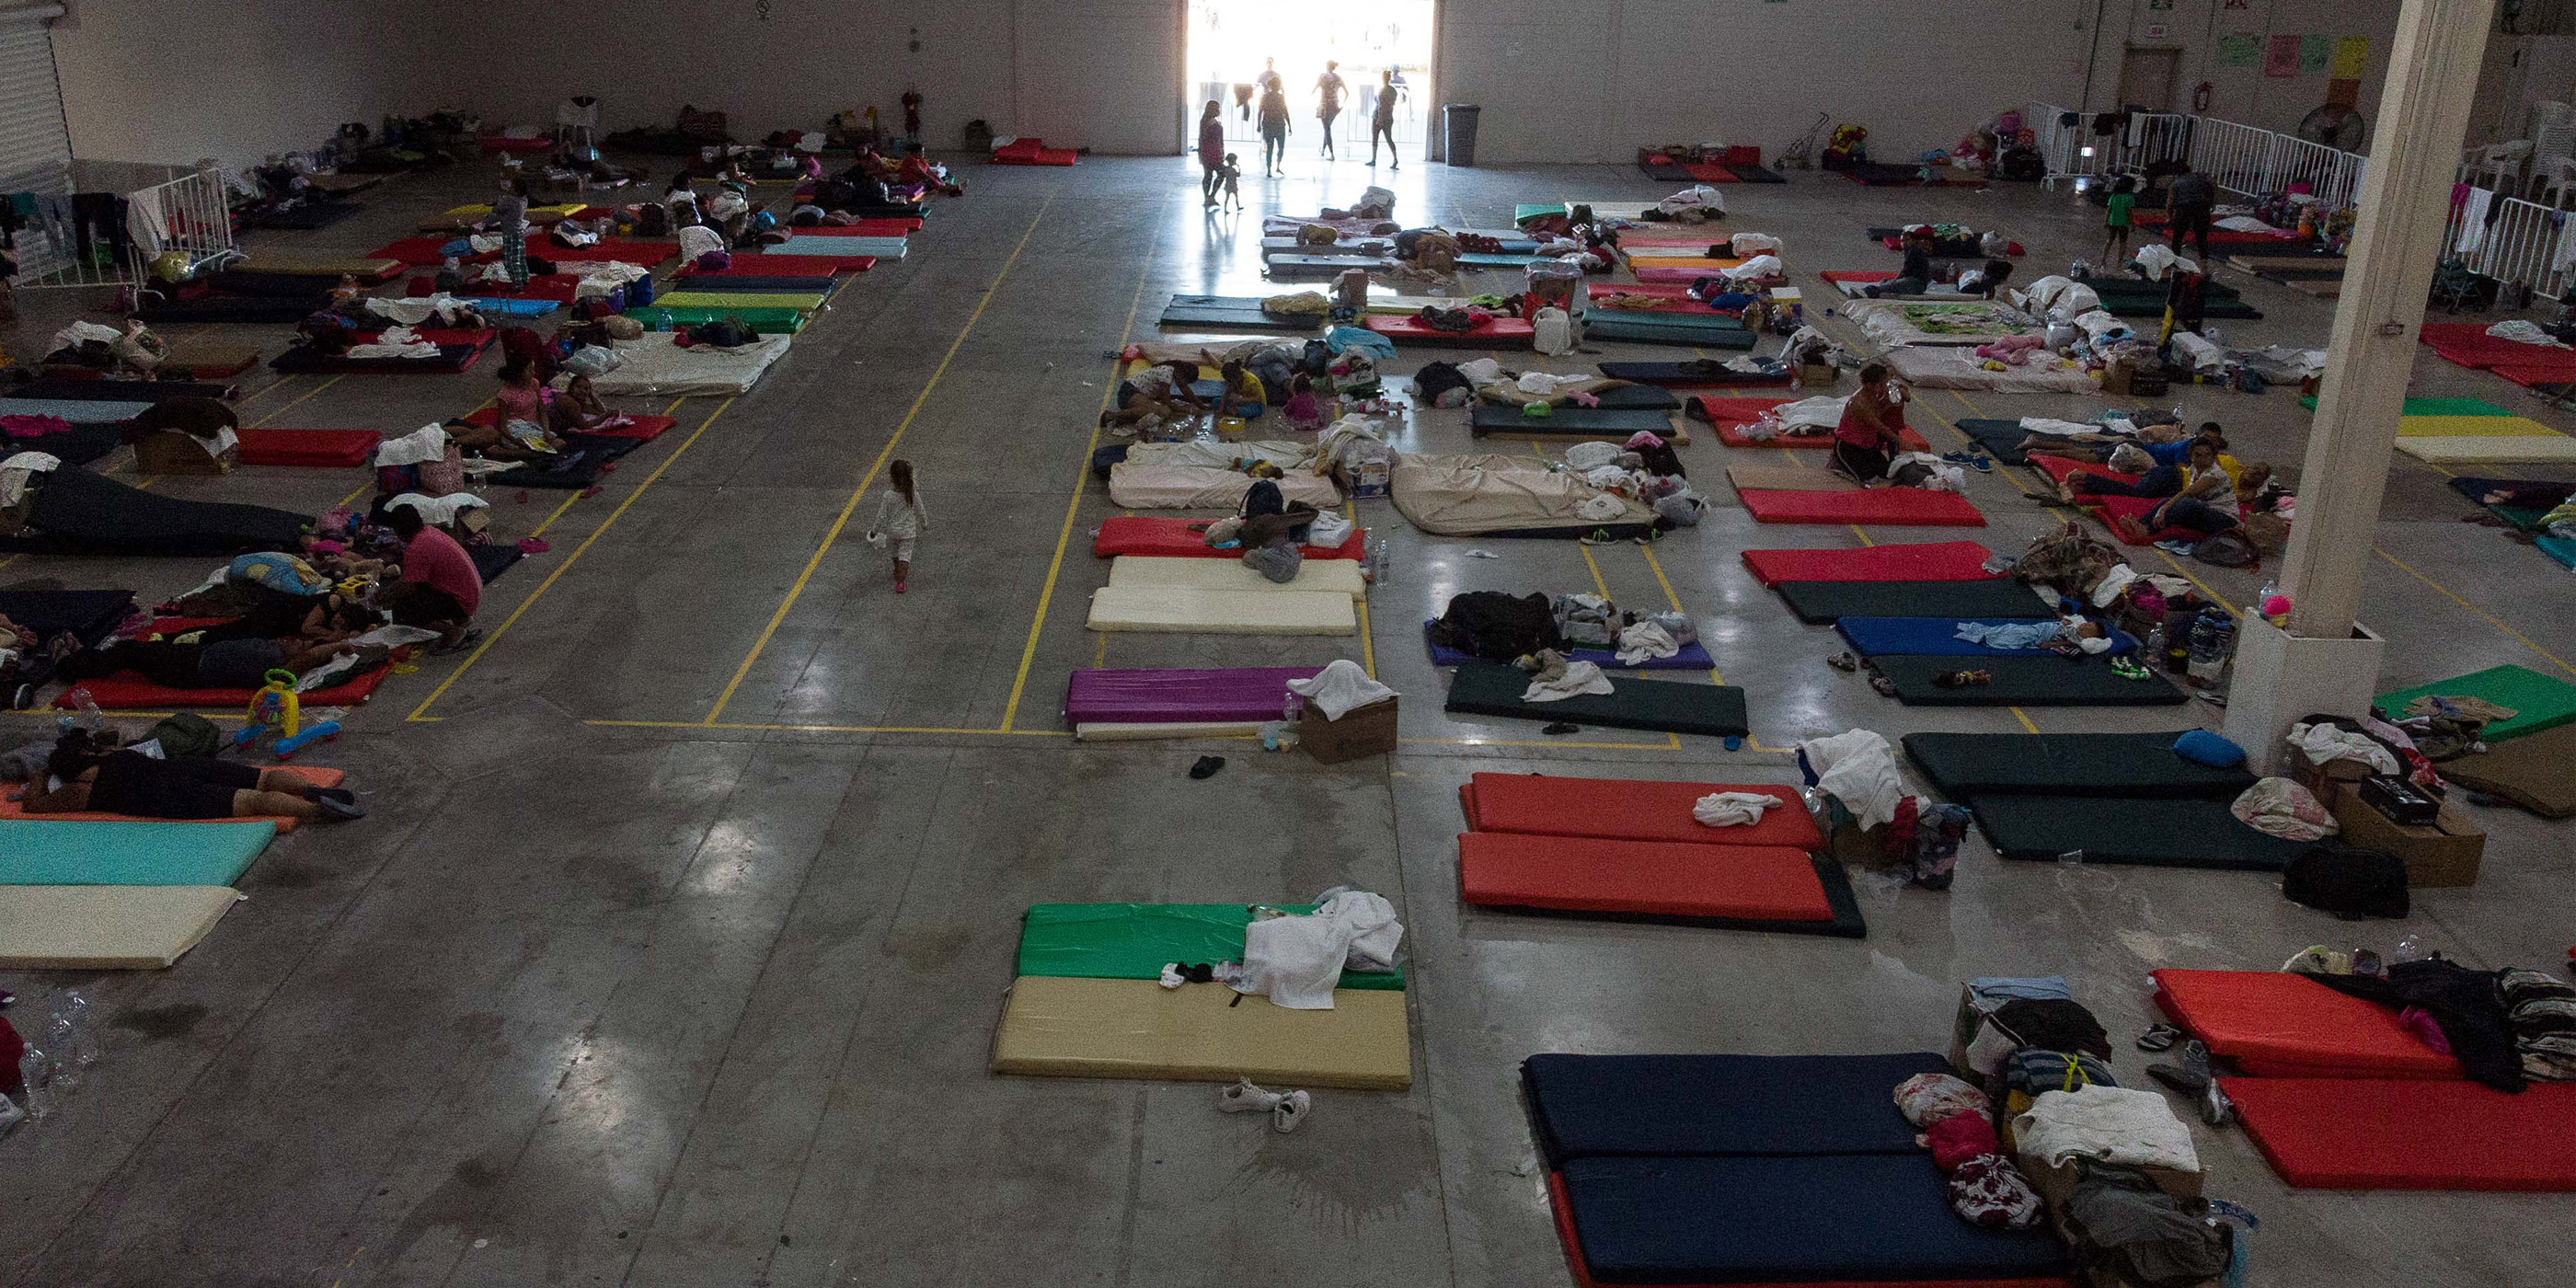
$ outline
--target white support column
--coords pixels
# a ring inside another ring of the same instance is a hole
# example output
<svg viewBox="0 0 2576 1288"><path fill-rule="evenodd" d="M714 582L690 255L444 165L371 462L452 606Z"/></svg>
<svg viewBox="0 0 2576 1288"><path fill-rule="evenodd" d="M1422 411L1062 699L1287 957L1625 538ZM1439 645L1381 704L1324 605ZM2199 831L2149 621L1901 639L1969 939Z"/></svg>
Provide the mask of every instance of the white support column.
<svg viewBox="0 0 2576 1288"><path fill-rule="evenodd" d="M2268 771L2288 724L2315 711L2358 716L2376 690L2380 642L2355 635L2363 574L2373 556L2375 532L2432 274L2441 256L2452 181L2495 12L2495 0L2404 0L2391 52L2324 378L2299 482L2299 504L2280 584L2294 602L2287 631L2276 631L2250 615L2245 620L2226 729Z"/></svg>

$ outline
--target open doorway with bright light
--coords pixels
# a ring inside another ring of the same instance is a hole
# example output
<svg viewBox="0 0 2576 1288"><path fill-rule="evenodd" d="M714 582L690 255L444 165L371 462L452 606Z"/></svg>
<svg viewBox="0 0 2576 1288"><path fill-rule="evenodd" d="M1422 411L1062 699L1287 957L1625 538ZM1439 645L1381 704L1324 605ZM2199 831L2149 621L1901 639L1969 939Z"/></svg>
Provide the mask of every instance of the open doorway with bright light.
<svg viewBox="0 0 2576 1288"><path fill-rule="evenodd" d="M1333 130L1336 150L1343 157L1365 158L1383 70L1394 68L1398 93L1392 133L1404 158L1418 161L1431 123L1434 0L1377 0L1356 10L1339 11L1293 0L1188 0L1186 141L1195 140L1201 106L1212 98L1220 103L1229 143L1246 144L1247 166L1259 146L1256 82L1268 59L1280 77L1292 112L1288 156L1313 156L1320 148L1317 83L1328 61L1339 62L1338 73L1347 85Z"/></svg>

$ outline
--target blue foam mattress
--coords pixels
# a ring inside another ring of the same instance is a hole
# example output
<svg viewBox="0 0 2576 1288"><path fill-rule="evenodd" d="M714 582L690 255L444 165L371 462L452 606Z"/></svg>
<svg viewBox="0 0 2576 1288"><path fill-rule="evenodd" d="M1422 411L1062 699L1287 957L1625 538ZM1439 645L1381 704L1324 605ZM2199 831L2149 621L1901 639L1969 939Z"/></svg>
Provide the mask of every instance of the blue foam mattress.
<svg viewBox="0 0 2576 1288"><path fill-rule="evenodd" d="M901 237L813 236L799 236L766 248L765 253L786 256L831 257L846 258L868 255L885 260L900 260L905 256L907 239Z"/></svg>
<svg viewBox="0 0 2576 1288"><path fill-rule="evenodd" d="M1524 1086L1539 1146L1553 1168L1582 1157L1797 1156L1828 1154L1916 1154L1915 1131L1895 1106L1891 1093L1906 1078L1949 1068L1940 1054L1923 1052L1879 1055L1534 1055L1523 1063Z"/></svg>
<svg viewBox="0 0 2576 1288"><path fill-rule="evenodd" d="M1614 651L1594 648L1577 648L1565 652L1569 661L1590 661L1605 669L1664 670L1714 670L1714 661L1701 644L1695 641L1682 646L1674 657L1648 660L1632 668L1620 661ZM1482 660L1464 652L1425 639L1434 665L1444 667L1468 665ZM1426 621L1424 625L1427 633L1437 621Z"/></svg>
<svg viewBox="0 0 2576 1288"><path fill-rule="evenodd" d="M2063 1244L2048 1230L2004 1231L1969 1225L1949 1209L1943 1177L1925 1152L1814 1157L1577 1159L1561 1171L1583 1259L1595 1279L1604 1283L1683 1284L2008 1278L2060 1273L2069 1261Z"/></svg>
<svg viewBox="0 0 2576 1288"><path fill-rule="evenodd" d="M15 819L0 822L0 885L229 885L256 860L274 834L275 824L267 821L212 822L75 821Z"/></svg>
<svg viewBox="0 0 2576 1288"><path fill-rule="evenodd" d="M147 401L116 401L77 399L0 398L0 416L52 416L73 424L118 422L129 419L156 405Z"/></svg>
<svg viewBox="0 0 2576 1288"><path fill-rule="evenodd" d="M1995 648L1958 638L1957 629L1973 619L1925 617L1844 617L1837 619L1836 629L1862 656L1901 655L1969 657L2048 656L2052 651L2045 648L2009 649ZM2136 651L2138 641L2127 633L2112 629L2110 655L2125 655ZM1998 620L1987 624L2008 624Z"/></svg>

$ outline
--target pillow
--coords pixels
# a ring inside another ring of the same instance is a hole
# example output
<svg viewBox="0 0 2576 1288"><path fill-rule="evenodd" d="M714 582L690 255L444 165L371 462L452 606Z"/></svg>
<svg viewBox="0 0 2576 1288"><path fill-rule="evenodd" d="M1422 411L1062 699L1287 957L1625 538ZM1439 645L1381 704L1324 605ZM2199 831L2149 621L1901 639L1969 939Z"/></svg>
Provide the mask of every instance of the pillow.
<svg viewBox="0 0 2576 1288"><path fill-rule="evenodd" d="M2181 735L2171 748L2176 754L2195 763L2214 768L2232 768L2243 764L2247 758L2244 749L2221 735L2205 730L2191 730Z"/></svg>

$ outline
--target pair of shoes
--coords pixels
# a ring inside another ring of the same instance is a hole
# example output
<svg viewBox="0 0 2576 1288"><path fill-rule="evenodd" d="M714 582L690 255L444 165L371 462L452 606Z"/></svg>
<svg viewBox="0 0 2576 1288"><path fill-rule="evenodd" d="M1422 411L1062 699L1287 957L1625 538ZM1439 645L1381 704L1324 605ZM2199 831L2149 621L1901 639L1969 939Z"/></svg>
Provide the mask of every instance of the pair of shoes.
<svg viewBox="0 0 2576 1288"><path fill-rule="evenodd" d="M2142 681L2152 679L2152 673L2133 659L2126 657L2115 657L2111 659L2110 666L2115 675L2127 680Z"/></svg>
<svg viewBox="0 0 2576 1288"><path fill-rule="evenodd" d="M1993 473L1994 465L1992 459L1981 453L1958 451L1943 454L1940 459L1945 462L1959 465L1985 473Z"/></svg>
<svg viewBox="0 0 2576 1288"><path fill-rule="evenodd" d="M2148 1069L2150 1076L2170 1087L2192 1097L2204 1122L2213 1127L2225 1126L2232 1120L2234 1113L2233 1101L2220 1087L2212 1069L2209 1052L2205 1044L2197 1039L2184 1042L2178 1063L2150 1065Z"/></svg>
<svg viewBox="0 0 2576 1288"><path fill-rule="evenodd" d="M1221 1088L1218 1093L1218 1109L1226 1113L1267 1113L1271 1115L1274 1130L1283 1134L1296 1130L1311 1110L1311 1095L1305 1090L1274 1092L1260 1088L1246 1078L1235 1084Z"/></svg>
<svg viewBox="0 0 2576 1288"><path fill-rule="evenodd" d="M2171 1049L2183 1036L2182 1031L2174 1025L2159 1022L2151 1027L2135 1041L2139 1050L2150 1052L2161 1052Z"/></svg>
<svg viewBox="0 0 2576 1288"><path fill-rule="evenodd" d="M899 594L903 594L908 593L908 582L904 580L898 580L894 582L894 593Z"/></svg>
<svg viewBox="0 0 2576 1288"><path fill-rule="evenodd" d="M1825 659L1827 663L1832 668L1848 673L1856 673L1859 668L1858 661L1851 652L1846 651Z"/></svg>
<svg viewBox="0 0 2576 1288"><path fill-rule="evenodd" d="M1869 682L1874 690L1883 696L1894 698L1899 697L1899 691L1893 681L1882 673L1873 669L1867 673Z"/></svg>

